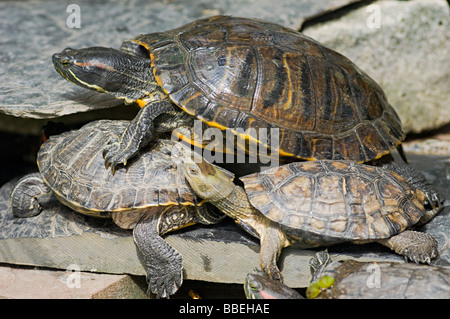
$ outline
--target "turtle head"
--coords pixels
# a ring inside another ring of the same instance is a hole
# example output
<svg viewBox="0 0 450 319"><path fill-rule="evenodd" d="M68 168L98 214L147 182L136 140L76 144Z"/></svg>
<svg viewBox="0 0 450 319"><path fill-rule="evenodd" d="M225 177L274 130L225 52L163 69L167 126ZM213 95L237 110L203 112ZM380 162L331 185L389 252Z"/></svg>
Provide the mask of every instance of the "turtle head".
<svg viewBox="0 0 450 319"><path fill-rule="evenodd" d="M266 299L261 295L261 291L265 288L263 286L262 275L258 274L252 274L248 273L246 277L244 283L244 289L247 299Z"/></svg>
<svg viewBox="0 0 450 319"><path fill-rule="evenodd" d="M69 48L64 49L61 53L57 53L52 56L52 61L57 72L68 81L88 89L111 94L119 98L123 98L128 102L132 102L144 95L143 91L148 87L148 82L155 83L154 78L150 68L150 64L149 60L142 57L134 56L122 51L103 47L92 47L77 50Z"/></svg>
<svg viewBox="0 0 450 319"><path fill-rule="evenodd" d="M202 157L200 161L196 158L189 157L184 159L183 169L184 171L185 177L196 194L205 200L213 203L227 197L233 191L236 186L233 182L234 176L233 174L217 166L207 162Z"/></svg>
<svg viewBox="0 0 450 319"><path fill-rule="evenodd" d="M246 277L244 283L244 289L247 299L299 299L304 298L296 291L288 287L278 280L270 279L267 274L261 271L257 271L257 273L249 273Z"/></svg>

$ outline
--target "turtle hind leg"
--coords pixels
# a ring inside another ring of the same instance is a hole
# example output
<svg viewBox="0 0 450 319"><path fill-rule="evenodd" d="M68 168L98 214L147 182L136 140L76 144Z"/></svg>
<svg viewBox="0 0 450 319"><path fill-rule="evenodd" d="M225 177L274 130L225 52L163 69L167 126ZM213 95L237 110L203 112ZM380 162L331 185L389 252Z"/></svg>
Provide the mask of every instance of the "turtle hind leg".
<svg viewBox="0 0 450 319"><path fill-rule="evenodd" d="M133 238L143 257L147 271L148 294L154 293L157 297L166 298L175 293L181 285L183 280L182 269L182 256L160 236L166 233L198 223L210 224L221 221L222 217L213 213L210 216L205 207L175 205L173 206L161 207L158 212L152 211L148 212L135 227L133 231Z"/></svg>
<svg viewBox="0 0 450 319"><path fill-rule="evenodd" d="M14 216L20 218L33 217L40 214L44 206L48 206L52 202L57 200L53 195L51 189L46 185L41 176L40 173L31 173L21 178L17 183L11 192L10 201L12 212Z"/></svg>
<svg viewBox="0 0 450 319"><path fill-rule="evenodd" d="M175 293L182 284L182 256L160 236L169 230L162 229L161 225L166 223L163 219L166 219L167 210L173 207L168 207L157 213L149 212L135 227L133 231L133 238L143 257L147 272L147 277L148 287L147 294L155 294L159 297L166 298Z"/></svg>
<svg viewBox="0 0 450 319"><path fill-rule="evenodd" d="M426 263L430 264L432 259L438 256L438 242L430 235L422 232L412 231L408 230L386 239L380 240L378 242L390 248L400 255L404 255L409 259L417 263Z"/></svg>
<svg viewBox="0 0 450 319"><path fill-rule="evenodd" d="M284 233L277 224L271 221L266 221L266 226L259 230L260 238L260 266L263 271L272 279L282 282L283 280L282 274L277 265L278 258L283 248L289 246L290 244Z"/></svg>

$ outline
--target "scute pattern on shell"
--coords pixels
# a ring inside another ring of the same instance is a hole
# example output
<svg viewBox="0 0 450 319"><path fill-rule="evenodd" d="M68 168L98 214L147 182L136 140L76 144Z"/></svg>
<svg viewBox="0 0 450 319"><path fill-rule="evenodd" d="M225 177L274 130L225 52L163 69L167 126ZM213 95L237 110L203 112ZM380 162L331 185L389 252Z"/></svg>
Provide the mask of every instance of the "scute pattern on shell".
<svg viewBox="0 0 450 319"><path fill-rule="evenodd" d="M280 224L292 236L307 242L318 243L335 242L352 240L359 241L386 238L403 231L418 221L424 212L423 199L418 196L422 192L414 190L401 176L382 168L345 161L313 161L311 162L296 162L259 173L242 177L248 197L252 205L268 218Z"/></svg>
<svg viewBox="0 0 450 319"><path fill-rule="evenodd" d="M41 175L59 198L70 207L80 212L93 215L97 212L127 212L138 211L147 207L173 205L195 205L200 202L187 183L181 169L171 160L171 151L175 142L168 140L159 140L143 149L140 153L124 167L118 168L113 175L110 170L105 169L102 153L104 148L114 134L120 135L127 126L128 121L118 121L102 120L87 124L79 130L67 132L57 136L52 136L40 149L37 160Z"/></svg>
<svg viewBox="0 0 450 319"><path fill-rule="evenodd" d="M151 64L157 81L174 102L188 113L220 129L230 128L235 132L241 132L251 128L280 128L280 151L286 155L309 159L346 159L363 162L377 158L387 153L404 139L399 118L388 102L384 93L377 83L345 57L329 49L312 39L298 32L272 23L255 20L223 16L218 16L196 21L176 29L158 33L139 36L133 40L150 50Z"/></svg>

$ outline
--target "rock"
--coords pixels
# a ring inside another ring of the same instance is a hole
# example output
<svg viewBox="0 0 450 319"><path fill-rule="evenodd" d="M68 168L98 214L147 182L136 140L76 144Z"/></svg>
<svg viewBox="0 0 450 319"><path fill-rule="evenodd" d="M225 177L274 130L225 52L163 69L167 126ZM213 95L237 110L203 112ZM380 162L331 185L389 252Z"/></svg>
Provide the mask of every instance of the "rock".
<svg viewBox="0 0 450 319"><path fill-rule="evenodd" d="M450 125L448 125L436 131L434 131L432 135L422 136L418 135L418 137L411 136L403 143L403 147L406 152L411 153L427 155L433 155L450 156Z"/></svg>
<svg viewBox="0 0 450 319"><path fill-rule="evenodd" d="M406 152L418 154L430 154L435 155L450 156L450 140L442 140L434 138L429 139L410 141L403 144L403 147Z"/></svg>
<svg viewBox="0 0 450 319"><path fill-rule="evenodd" d="M75 268L65 271L56 271L33 269L24 269L13 267L0 266L0 298L13 299L103 299L140 299L147 298L145 283L145 279L141 280L136 280L127 275L118 275L104 274L80 272Z"/></svg>
<svg viewBox="0 0 450 319"><path fill-rule="evenodd" d="M412 1L379 1L350 12L339 18L305 28L303 32L348 57L382 86L390 102L399 114L406 132L420 132L442 126L450 122L450 16L448 3L444 0L416 0Z"/></svg>
<svg viewBox="0 0 450 319"><path fill-rule="evenodd" d="M119 48L123 40L132 38L142 33L149 33L174 28L199 18L217 14L228 14L261 18L280 23L289 27L298 28L305 18L318 15L359 0L331 0L324 2L312 2L308 0L281 0L275 5L269 0L236 1L230 0L215 2L205 0L197 1L155 1L135 0L124 2L119 0L111 1L92 2L85 0L70 6L65 3L54 1L40 1L4 2L0 3L0 78L0 112L18 117L37 118L52 118L74 113L115 106L122 102L107 95L89 91L74 85L62 79L55 71L51 62L51 56L67 47L105 46Z"/></svg>

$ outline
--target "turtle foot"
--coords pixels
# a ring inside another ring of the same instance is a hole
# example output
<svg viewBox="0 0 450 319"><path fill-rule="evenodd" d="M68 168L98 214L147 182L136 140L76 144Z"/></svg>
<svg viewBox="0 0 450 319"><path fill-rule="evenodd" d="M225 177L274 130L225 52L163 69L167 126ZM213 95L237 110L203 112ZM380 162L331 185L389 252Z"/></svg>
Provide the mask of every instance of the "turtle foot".
<svg viewBox="0 0 450 319"><path fill-rule="evenodd" d="M424 215L421 218L417 223L416 226L420 226L427 223L431 220L444 208L443 204L445 200L442 195L435 191L426 191L425 194L426 198L424 203L425 211Z"/></svg>
<svg viewBox="0 0 450 319"><path fill-rule="evenodd" d="M438 212L443 209L443 204L445 200L442 195L441 195L436 191L427 191L429 192L425 192L426 198L426 199L424 204L430 206L432 210L437 210Z"/></svg>
<svg viewBox="0 0 450 319"><path fill-rule="evenodd" d="M147 272L148 294L156 294L157 298L167 298L176 292L181 285L183 280L182 268L182 256L160 236L158 228L161 224L165 224L166 220L162 220L169 214L157 214L153 213L147 216L148 219L143 218L135 227L133 231L134 240L143 256Z"/></svg>
<svg viewBox="0 0 450 319"><path fill-rule="evenodd" d="M110 141L110 143L105 147L103 151L103 155L105 162L105 169L111 168L113 175L115 170L118 165L122 164L126 166L128 160L138 151L138 147L133 147L133 145L128 144L127 146L123 146L124 144L119 141L115 139Z"/></svg>
<svg viewBox="0 0 450 319"><path fill-rule="evenodd" d="M264 271L268 276L269 278L282 282L283 280L282 274L276 265L276 264L271 264L273 265L267 265L263 267L262 267Z"/></svg>
<svg viewBox="0 0 450 319"><path fill-rule="evenodd" d="M121 136L116 136L109 141L108 145L104 148L103 153L106 168L111 167L113 174L116 167L121 164L126 165L128 160L136 154L142 148L154 139L153 134L153 120L158 116L164 113L171 111L174 107L168 99L163 101L159 100L154 101L145 105L128 125Z"/></svg>
<svg viewBox="0 0 450 319"><path fill-rule="evenodd" d="M168 298L176 292L182 284L183 279L182 270L180 266L180 269L171 271L169 272L165 269L161 269L163 272L154 269L148 271L147 279L148 287L147 294L156 294L157 298Z"/></svg>
<svg viewBox="0 0 450 319"><path fill-rule="evenodd" d="M438 256L438 243L433 237L428 234L422 232L412 231L405 231L401 233L381 242L383 244L392 249L397 253L405 256L416 263L425 263L430 264L432 259Z"/></svg>

